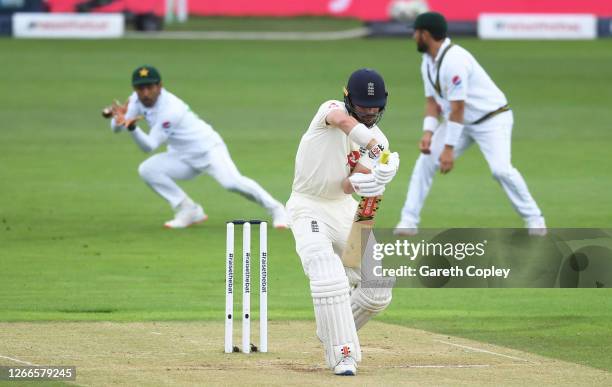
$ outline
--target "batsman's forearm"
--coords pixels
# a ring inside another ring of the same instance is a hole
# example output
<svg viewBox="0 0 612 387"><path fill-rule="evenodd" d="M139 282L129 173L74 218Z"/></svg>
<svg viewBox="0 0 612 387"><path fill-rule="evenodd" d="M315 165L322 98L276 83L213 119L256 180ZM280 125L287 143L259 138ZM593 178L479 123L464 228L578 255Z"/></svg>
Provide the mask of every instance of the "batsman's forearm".
<svg viewBox="0 0 612 387"><path fill-rule="evenodd" d="M346 194L351 194L354 192L354 188L347 177L341 183L343 191Z"/></svg>

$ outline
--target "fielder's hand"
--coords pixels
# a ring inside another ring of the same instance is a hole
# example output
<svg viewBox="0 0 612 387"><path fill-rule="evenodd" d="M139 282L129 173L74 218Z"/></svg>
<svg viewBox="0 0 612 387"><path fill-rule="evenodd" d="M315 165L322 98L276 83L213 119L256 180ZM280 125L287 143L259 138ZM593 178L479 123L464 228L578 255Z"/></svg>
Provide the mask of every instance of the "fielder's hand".
<svg viewBox="0 0 612 387"><path fill-rule="evenodd" d="M386 164L378 163L374 165L373 173L375 180L379 185L385 185L389 183L393 178L396 174L399 167L400 160L398 152L394 152L389 155L388 160Z"/></svg>
<svg viewBox="0 0 612 387"><path fill-rule="evenodd" d="M357 194L363 197L373 197L382 195L385 189L385 186L377 183L373 174L355 173L348 178L356 194Z"/></svg>
<svg viewBox="0 0 612 387"><path fill-rule="evenodd" d="M431 145L433 133L432 132L428 130L424 132L419 144L419 148L422 153L425 154L430 154L431 152Z"/></svg>
<svg viewBox="0 0 612 387"><path fill-rule="evenodd" d="M439 158L440 164L440 173L445 174L452 170L454 163L454 151L452 146L446 145Z"/></svg>
<svg viewBox="0 0 612 387"><path fill-rule="evenodd" d="M112 115L115 120L116 124L119 126L128 126L126 125L125 124L125 114L127 113L127 109L129 100L124 103L125 104L120 104L116 99L111 106Z"/></svg>

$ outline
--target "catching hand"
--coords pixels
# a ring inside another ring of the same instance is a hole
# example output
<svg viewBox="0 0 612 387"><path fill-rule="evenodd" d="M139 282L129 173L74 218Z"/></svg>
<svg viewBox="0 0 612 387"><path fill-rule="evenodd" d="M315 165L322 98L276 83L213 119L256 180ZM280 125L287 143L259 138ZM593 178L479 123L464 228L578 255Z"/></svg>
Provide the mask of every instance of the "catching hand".
<svg viewBox="0 0 612 387"><path fill-rule="evenodd" d="M120 104L116 99L111 106L111 110L113 118L114 118L117 125L122 126L128 126L126 125L125 114L127 113L127 109L129 100L124 103L125 104Z"/></svg>

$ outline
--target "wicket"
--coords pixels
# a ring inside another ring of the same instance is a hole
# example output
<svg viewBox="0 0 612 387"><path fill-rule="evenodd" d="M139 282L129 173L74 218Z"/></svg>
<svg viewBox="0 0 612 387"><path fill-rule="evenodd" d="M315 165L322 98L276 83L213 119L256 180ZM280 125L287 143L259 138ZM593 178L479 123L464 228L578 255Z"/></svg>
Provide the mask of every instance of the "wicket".
<svg viewBox="0 0 612 387"><path fill-rule="evenodd" d="M251 353L250 332L250 306L251 284L251 225L259 224L259 236L260 292L260 341L259 352L267 352L267 311L268 275L267 260L268 256L267 247L267 222L259 220L235 220L227 222L226 243L226 293L225 328L225 353L231 353L235 351L233 344L233 304L234 282L234 225L242 225L243 237L243 273L242 316L242 353Z"/></svg>

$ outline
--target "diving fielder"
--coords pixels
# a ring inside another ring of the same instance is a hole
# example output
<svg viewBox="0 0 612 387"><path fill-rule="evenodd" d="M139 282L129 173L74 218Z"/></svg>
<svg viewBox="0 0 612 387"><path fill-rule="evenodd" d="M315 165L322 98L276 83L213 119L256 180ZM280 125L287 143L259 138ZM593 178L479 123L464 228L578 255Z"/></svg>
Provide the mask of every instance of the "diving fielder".
<svg viewBox="0 0 612 387"><path fill-rule="evenodd" d="M132 85L134 89L126 105L115 104L102 113L108 117L112 116L111 129L116 133L124 130L128 130L136 144L146 153L152 152L167 142L167 151L155 154L140 164L138 171L143 180L158 194L167 201L175 212L174 218L163 225L168 228L182 228L205 221L207 217L201 205L195 202L177 185L176 180L189 180L203 173L207 173L226 189L238 193L262 206L272 215L274 228L287 228L286 212L282 204L276 200L257 183L251 179L241 175L233 161L225 144L219 134L208 124L201 119L180 99L162 87L161 77L157 69L151 66L142 66L133 71ZM148 134L141 130L135 123L143 117L151 129Z"/></svg>
<svg viewBox="0 0 612 387"><path fill-rule="evenodd" d="M423 53L421 72L424 84L426 100L426 110L420 147L421 153L414 167L400 221L395 230L397 235L412 235L416 234L422 208L437 169L444 174L450 172L456 159L473 143L477 143L488 164L494 178L499 182L515 209L525 222L530 234L539 235L546 234L545 220L520 173L511 163L511 136L513 124L513 115L505 96L471 54L463 48L452 43L447 36L447 22L440 13L428 12L418 16L414 24L414 38L419 52Z"/></svg>
<svg viewBox="0 0 612 387"><path fill-rule="evenodd" d="M354 219L357 203L352 196L352 192L365 197L380 196L395 174L399 165L398 153L391 154L387 165L376 163L381 151L388 149L388 141L377 125L386 106L387 94L382 77L372 69L359 69L350 76L345 92L344 102L330 100L321 105L300 142L295 163L295 175L291 196L287 204L291 228L296 241L296 250L300 257L305 273L309 278L315 313L318 336L324 347L327 366L337 375L356 375L357 362L362 359L357 331L373 316L387 307L391 300L391 288L361 288L359 269L344 268L341 258Z"/></svg>

